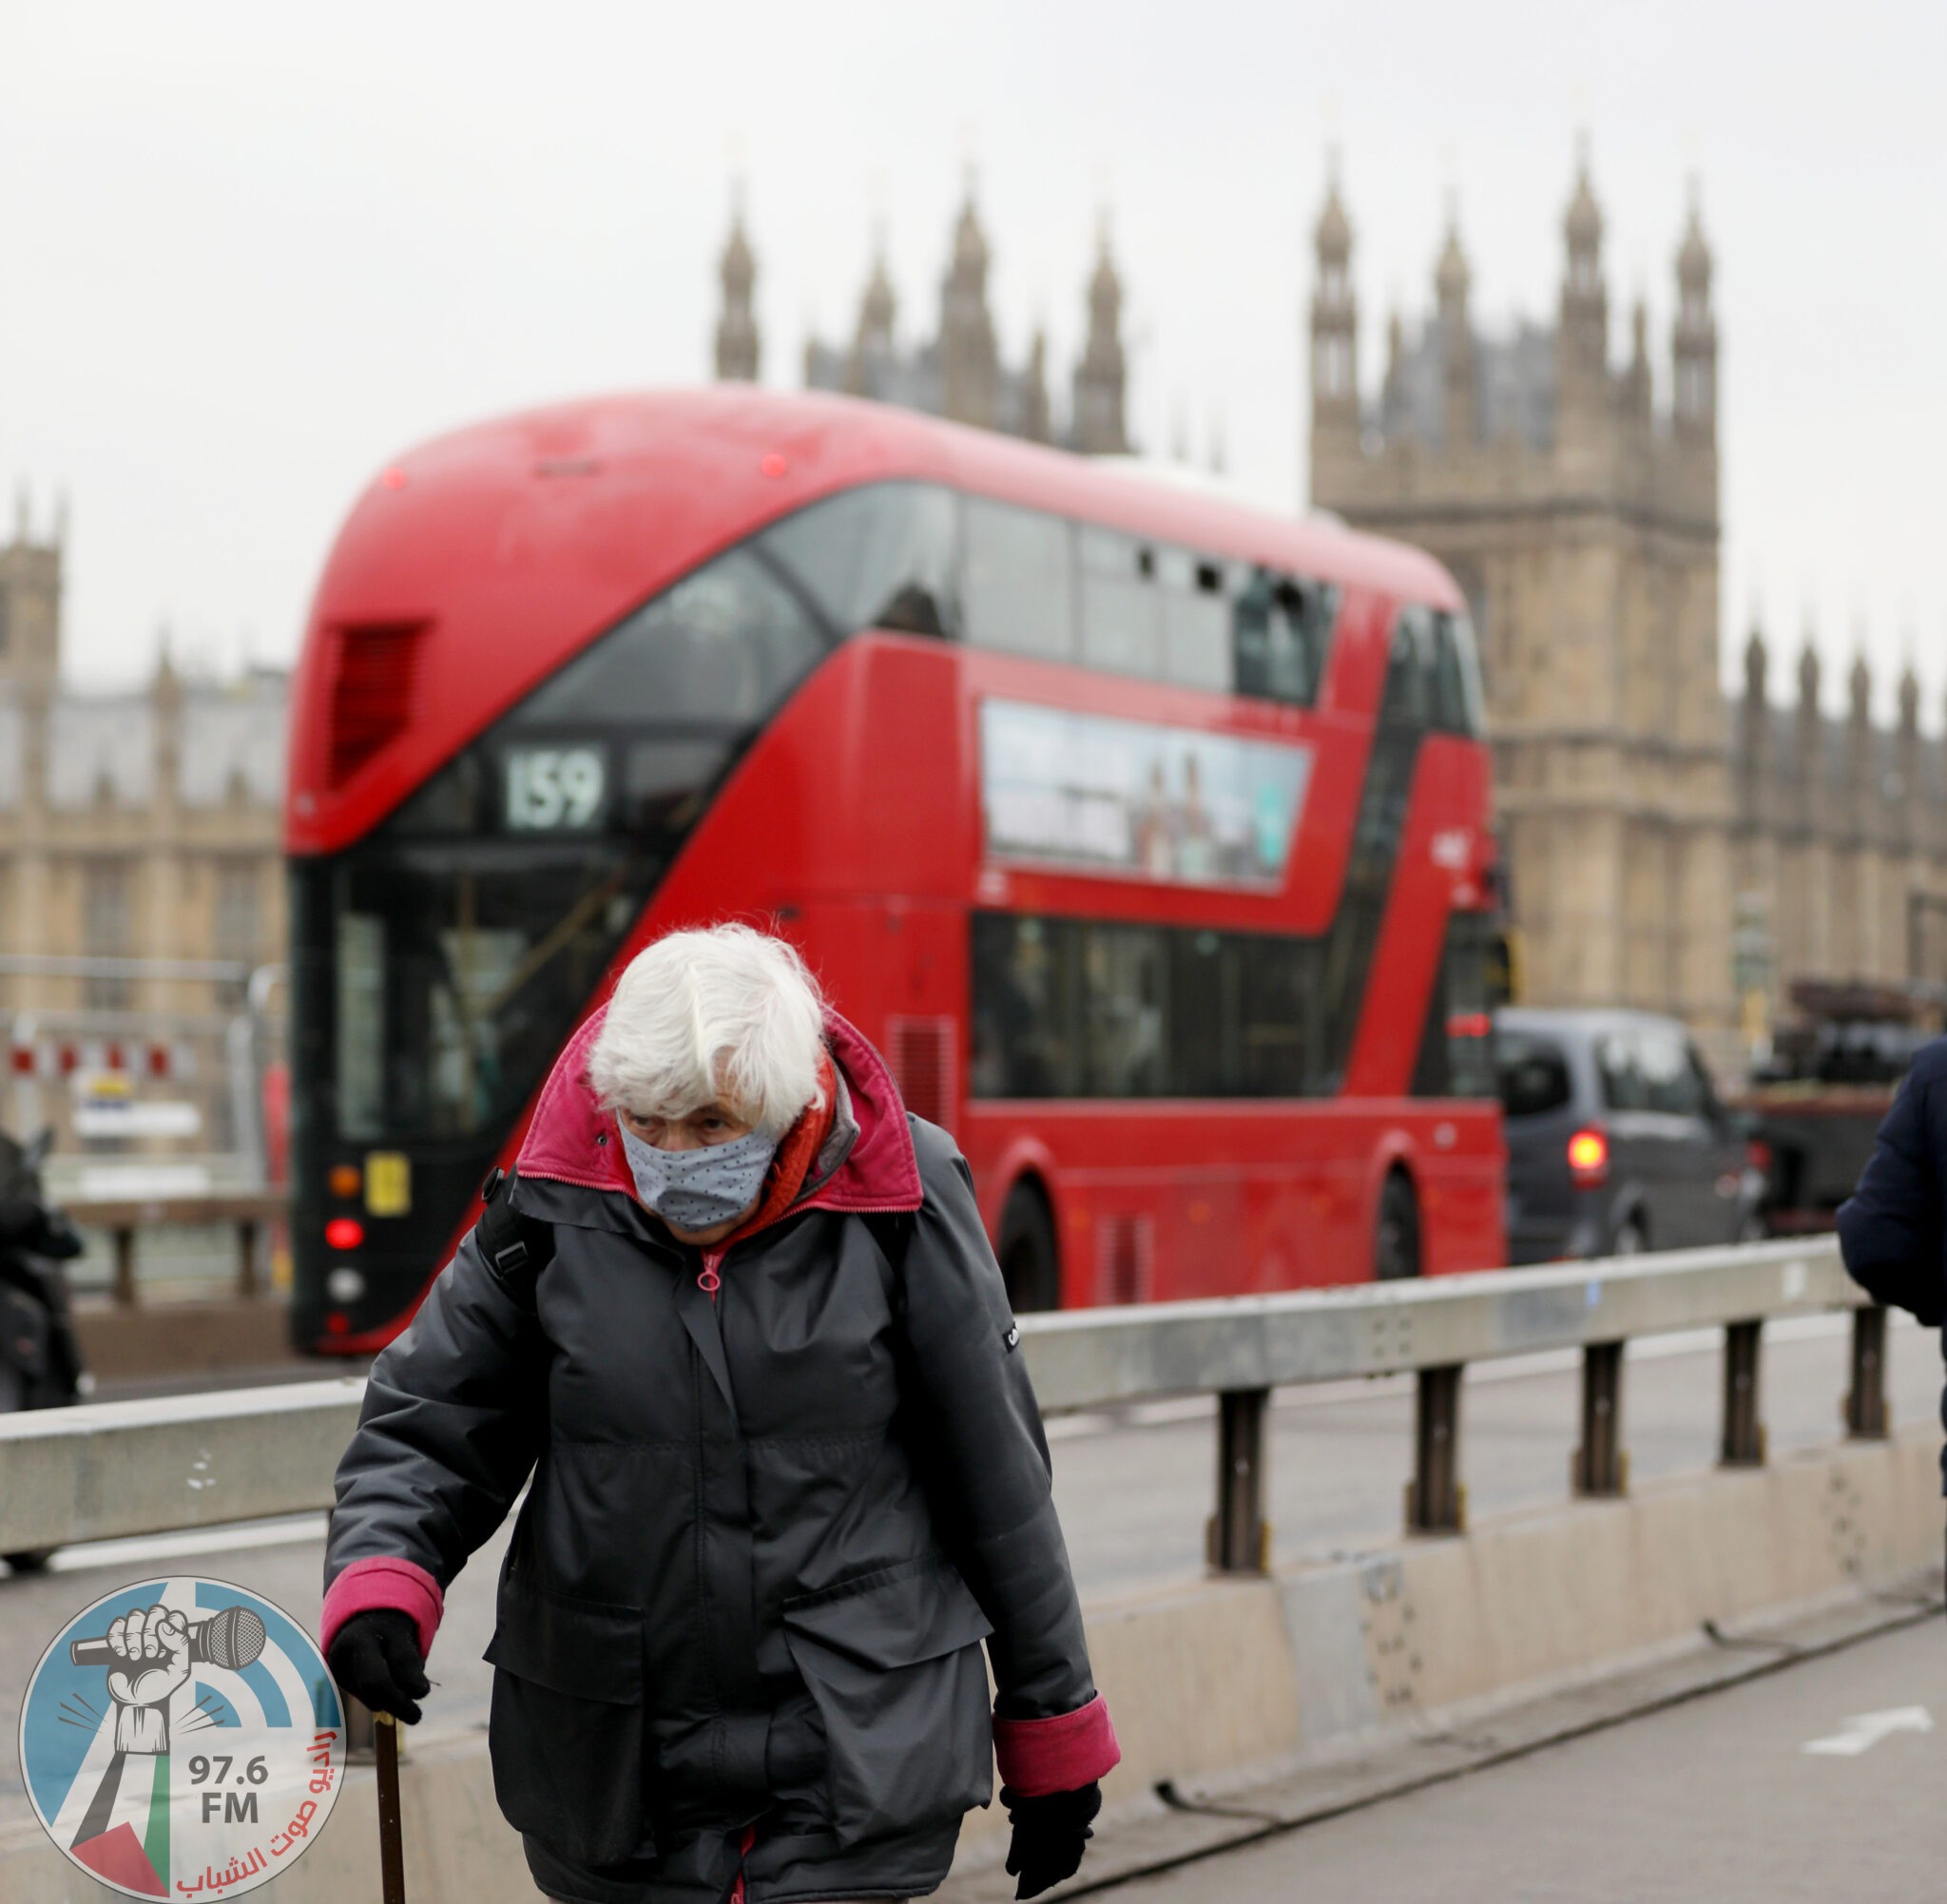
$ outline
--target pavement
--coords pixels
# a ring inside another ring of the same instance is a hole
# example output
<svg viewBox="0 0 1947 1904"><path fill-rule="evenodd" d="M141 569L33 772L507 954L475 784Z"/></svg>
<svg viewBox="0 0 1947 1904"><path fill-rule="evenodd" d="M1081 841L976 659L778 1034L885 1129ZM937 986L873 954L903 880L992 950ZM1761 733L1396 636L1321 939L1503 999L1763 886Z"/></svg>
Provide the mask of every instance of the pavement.
<svg viewBox="0 0 1947 1904"><path fill-rule="evenodd" d="M1359 1899L1360 1904L1770 1904L1854 1897L1874 1904L1936 1904L1947 1890L1947 1833L1940 1817L1947 1774L1947 1631L1939 1617L1437 1785L1408 1793L1115 1889L1116 1904L1227 1904L1234 1899Z"/></svg>

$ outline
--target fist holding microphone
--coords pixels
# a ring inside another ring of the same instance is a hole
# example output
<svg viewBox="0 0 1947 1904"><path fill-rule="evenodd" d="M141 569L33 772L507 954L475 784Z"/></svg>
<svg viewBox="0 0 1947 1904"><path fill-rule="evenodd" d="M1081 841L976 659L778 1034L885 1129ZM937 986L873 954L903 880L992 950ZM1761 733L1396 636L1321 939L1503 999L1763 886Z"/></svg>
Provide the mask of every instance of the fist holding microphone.
<svg viewBox="0 0 1947 1904"><path fill-rule="evenodd" d="M161 1603L119 1616L102 1636L69 1642L69 1658L74 1664L108 1664L107 1690L116 1706L116 1750L157 1755L168 1751L168 1700L186 1682L193 1664L209 1664L235 1669L253 1664L262 1652L266 1636L262 1620L253 1609L241 1606L226 1606L193 1624L182 1610Z"/></svg>

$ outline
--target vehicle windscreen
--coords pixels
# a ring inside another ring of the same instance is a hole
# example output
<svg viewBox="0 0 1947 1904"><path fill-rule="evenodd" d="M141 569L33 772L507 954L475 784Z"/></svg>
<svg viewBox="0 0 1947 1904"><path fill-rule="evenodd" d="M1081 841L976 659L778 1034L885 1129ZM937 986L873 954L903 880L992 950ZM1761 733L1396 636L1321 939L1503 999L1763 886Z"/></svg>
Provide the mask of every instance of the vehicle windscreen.
<svg viewBox="0 0 1947 1904"><path fill-rule="evenodd" d="M1510 1119L1538 1116L1566 1106L1571 1099L1571 1085L1566 1053L1558 1043L1536 1034L1502 1028L1497 1031L1495 1045L1498 1089L1505 1116Z"/></svg>

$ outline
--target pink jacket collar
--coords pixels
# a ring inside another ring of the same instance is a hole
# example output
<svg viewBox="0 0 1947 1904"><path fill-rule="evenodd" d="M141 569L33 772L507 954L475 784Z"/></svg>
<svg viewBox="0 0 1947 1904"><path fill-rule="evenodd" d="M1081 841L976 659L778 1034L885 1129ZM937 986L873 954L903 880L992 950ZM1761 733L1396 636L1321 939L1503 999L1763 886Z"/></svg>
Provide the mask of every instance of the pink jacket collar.
<svg viewBox="0 0 1947 1904"><path fill-rule="evenodd" d="M832 1136L814 1164L800 1207L872 1212L917 1209L923 1198L916 1157L896 1086L878 1052L849 1021L827 1008L823 1034L840 1083L839 1112ZM599 1109L586 1075L588 1053L606 1017L606 1003L583 1023L555 1062L516 1158L517 1174L525 1179L548 1179L634 1199L634 1187L611 1118Z"/></svg>

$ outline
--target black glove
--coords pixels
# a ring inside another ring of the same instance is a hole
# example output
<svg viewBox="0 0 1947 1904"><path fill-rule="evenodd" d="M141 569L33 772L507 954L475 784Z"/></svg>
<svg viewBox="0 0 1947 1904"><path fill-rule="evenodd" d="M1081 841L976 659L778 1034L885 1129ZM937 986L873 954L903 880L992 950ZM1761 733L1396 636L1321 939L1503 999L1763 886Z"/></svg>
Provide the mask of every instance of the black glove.
<svg viewBox="0 0 1947 1904"><path fill-rule="evenodd" d="M1015 1899L1029 1899L1076 1875L1087 1840L1092 1836L1090 1823L1102 1806L1099 1782L1091 1782L1079 1789L1039 1796L1023 1796L1003 1784L999 1798L1010 1813L1013 1836L1005 1867L1008 1874L1019 1876Z"/></svg>
<svg viewBox="0 0 1947 1904"><path fill-rule="evenodd" d="M430 1691L414 1619L397 1608L373 1608L354 1614L335 1635L328 1656L328 1665L339 1687L376 1712L390 1712L410 1724L418 1722L422 1713L415 1700Z"/></svg>

